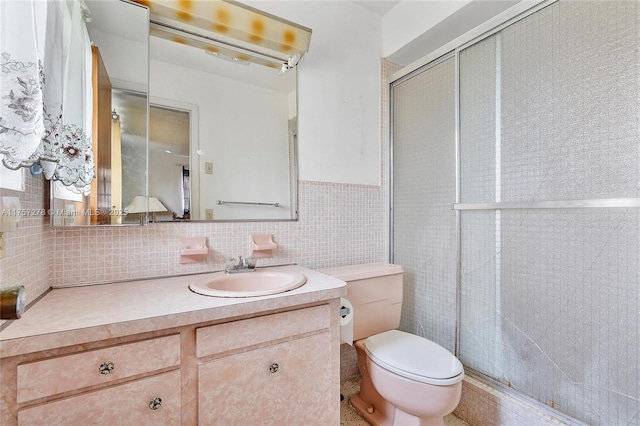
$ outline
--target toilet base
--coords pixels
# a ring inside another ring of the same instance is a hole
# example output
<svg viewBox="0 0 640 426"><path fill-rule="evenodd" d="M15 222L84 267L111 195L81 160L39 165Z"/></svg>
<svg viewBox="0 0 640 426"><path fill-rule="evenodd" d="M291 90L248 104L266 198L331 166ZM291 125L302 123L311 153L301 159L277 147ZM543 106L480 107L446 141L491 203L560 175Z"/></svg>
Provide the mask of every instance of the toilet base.
<svg viewBox="0 0 640 426"><path fill-rule="evenodd" d="M386 417L381 415L380 409L375 410L374 406L366 403L356 394L351 397L349 401L350 403L360 415L372 425L375 426L391 426L391 424L385 421ZM369 411L374 411L371 413L367 412Z"/></svg>
<svg viewBox="0 0 640 426"><path fill-rule="evenodd" d="M349 401L359 414L368 422L374 426L444 426L444 417L421 418L414 416L399 409L384 401L381 405L376 403L377 407L366 403L356 394L351 397ZM372 408L373 413L368 412Z"/></svg>

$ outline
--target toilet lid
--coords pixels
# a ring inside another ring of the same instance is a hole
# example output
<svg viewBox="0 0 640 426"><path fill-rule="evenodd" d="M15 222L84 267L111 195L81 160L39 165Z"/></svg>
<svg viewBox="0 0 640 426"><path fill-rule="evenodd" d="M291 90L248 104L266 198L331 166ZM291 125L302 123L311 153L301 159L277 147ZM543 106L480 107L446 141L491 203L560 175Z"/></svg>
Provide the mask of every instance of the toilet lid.
<svg viewBox="0 0 640 426"><path fill-rule="evenodd" d="M369 337L365 341L365 348L372 361L382 367L403 377L430 384L445 385L456 383L463 379L463 367L460 361L446 349L436 343L422 337L396 330L392 330Z"/></svg>

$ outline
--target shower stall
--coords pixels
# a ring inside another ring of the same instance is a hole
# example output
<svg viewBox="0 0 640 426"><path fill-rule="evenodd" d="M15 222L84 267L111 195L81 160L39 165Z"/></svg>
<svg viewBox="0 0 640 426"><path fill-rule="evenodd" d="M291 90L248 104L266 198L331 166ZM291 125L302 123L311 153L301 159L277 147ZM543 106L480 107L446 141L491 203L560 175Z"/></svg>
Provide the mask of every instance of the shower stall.
<svg viewBox="0 0 640 426"><path fill-rule="evenodd" d="M570 1L560 0L541 3L391 82L392 246L391 261L405 267L405 300L401 328L435 341L456 353L469 371L493 380L574 419L594 425L640 425L640 1Z"/></svg>

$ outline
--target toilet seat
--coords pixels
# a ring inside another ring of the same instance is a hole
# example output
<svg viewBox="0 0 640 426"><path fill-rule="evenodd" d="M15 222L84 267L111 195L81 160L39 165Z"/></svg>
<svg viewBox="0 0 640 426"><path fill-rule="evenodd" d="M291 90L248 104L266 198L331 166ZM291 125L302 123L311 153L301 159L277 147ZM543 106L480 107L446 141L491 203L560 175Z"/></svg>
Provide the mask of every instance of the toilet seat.
<svg viewBox="0 0 640 426"><path fill-rule="evenodd" d="M371 360L381 367L386 369L405 378L428 384L444 386L460 382L464 376L464 370L460 361L446 349L434 342L419 336L397 330L391 330L367 338L364 343L365 349Z"/></svg>

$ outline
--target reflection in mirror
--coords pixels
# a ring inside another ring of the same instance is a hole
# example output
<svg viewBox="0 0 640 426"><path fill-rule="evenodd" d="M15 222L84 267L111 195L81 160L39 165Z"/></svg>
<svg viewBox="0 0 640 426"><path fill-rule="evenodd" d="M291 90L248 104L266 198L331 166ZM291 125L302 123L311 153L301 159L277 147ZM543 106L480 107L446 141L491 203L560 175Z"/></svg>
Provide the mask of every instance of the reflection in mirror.
<svg viewBox="0 0 640 426"><path fill-rule="evenodd" d="M189 147L190 143L190 111L154 105L150 105L149 174L149 192L152 198L158 200L154 207L150 205L153 221L189 220L191 207Z"/></svg>
<svg viewBox="0 0 640 426"><path fill-rule="evenodd" d="M145 202L146 192L147 138L148 96L144 93L115 89L112 95L113 109L119 117L119 123L114 123L113 129L121 134L118 139L116 132L112 133L112 149L114 150L120 147L120 154L112 150L112 158L114 162L121 160L120 165L112 163L112 188L111 192L112 206L123 206L122 223L141 223L147 211ZM117 169L121 169L121 181L116 183ZM143 201L140 206L140 197Z"/></svg>
<svg viewBox="0 0 640 426"><path fill-rule="evenodd" d="M53 182L51 193L52 225L87 225L138 224L146 220L147 121L149 9L124 1L85 0L92 20L86 24L92 44L93 64L92 74L93 100L93 124L92 135L96 177L92 183L90 196L83 196L72 193L59 183ZM126 211L137 195L144 198L144 207L140 212Z"/></svg>
<svg viewBox="0 0 640 426"><path fill-rule="evenodd" d="M150 44L150 93L151 97L149 195L158 199L168 210L155 213L156 221L201 220L295 220L297 216L296 190L297 186L296 157L297 110L296 87L297 68L280 75L277 70L259 65L227 60L215 55L206 54L204 50L151 36ZM194 126L194 118L200 123Z"/></svg>

